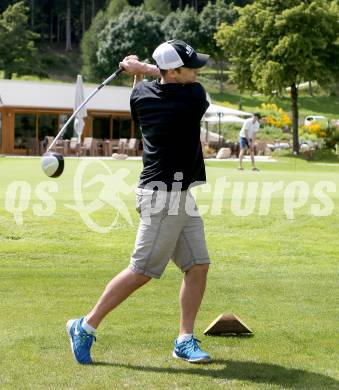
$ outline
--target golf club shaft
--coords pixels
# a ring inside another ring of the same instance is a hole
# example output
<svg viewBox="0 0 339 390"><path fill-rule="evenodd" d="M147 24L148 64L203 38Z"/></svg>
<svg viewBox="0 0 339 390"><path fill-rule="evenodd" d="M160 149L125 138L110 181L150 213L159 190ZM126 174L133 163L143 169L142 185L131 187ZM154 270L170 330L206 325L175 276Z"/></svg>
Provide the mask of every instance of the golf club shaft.
<svg viewBox="0 0 339 390"><path fill-rule="evenodd" d="M77 108L66 122L57 135L53 141L47 149L47 152L52 149L56 142L60 137L63 133L64 131L71 122L82 108L84 107L95 94L107 84L111 81L115 79L119 74L123 72L123 68L118 68L115 72L100 84Z"/></svg>

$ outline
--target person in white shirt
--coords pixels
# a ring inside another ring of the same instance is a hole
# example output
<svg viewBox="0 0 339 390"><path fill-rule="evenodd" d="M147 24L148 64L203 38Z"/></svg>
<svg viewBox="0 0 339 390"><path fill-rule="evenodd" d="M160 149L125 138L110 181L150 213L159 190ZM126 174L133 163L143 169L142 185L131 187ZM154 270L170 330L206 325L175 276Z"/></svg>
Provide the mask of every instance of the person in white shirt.
<svg viewBox="0 0 339 390"><path fill-rule="evenodd" d="M259 129L261 116L260 113L254 113L252 117L245 120L239 134L240 151L239 156L239 170L243 170L243 163L242 165L244 155L247 149L249 149L251 158L252 166L252 171L260 171L255 165L254 154L254 149L253 145L255 140L256 134Z"/></svg>

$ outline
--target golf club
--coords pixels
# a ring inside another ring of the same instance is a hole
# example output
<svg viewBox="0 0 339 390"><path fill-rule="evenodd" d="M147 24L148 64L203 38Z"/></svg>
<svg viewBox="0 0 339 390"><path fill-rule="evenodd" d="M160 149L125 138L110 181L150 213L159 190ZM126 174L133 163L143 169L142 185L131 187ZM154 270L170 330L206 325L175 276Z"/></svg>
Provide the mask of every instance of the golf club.
<svg viewBox="0 0 339 390"><path fill-rule="evenodd" d="M51 151L51 150L63 133L67 127L72 121L80 110L88 103L91 98L93 98L96 93L111 81L115 79L117 76L123 72L123 68L118 68L115 72L106 79L80 104L63 126L53 141L47 149L46 153L44 153L42 157L41 166L45 174L50 177L54 178L58 177L62 174L64 167L64 160L62 154L55 152Z"/></svg>

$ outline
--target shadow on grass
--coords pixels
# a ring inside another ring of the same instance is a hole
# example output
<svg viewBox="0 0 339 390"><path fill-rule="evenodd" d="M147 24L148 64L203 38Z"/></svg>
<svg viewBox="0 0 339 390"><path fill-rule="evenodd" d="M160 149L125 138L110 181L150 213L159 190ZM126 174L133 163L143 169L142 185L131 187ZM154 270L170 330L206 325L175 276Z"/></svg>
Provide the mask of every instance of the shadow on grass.
<svg viewBox="0 0 339 390"><path fill-rule="evenodd" d="M178 374L198 375L202 377L208 377L220 379L247 381L258 383L272 384L294 388L299 388L316 389L325 388L330 389L332 388L339 389L339 383L336 379L320 374L300 369L287 368L279 365L246 361L224 360L213 360L210 365L202 366L196 366L188 365L182 368L171 367L171 368L149 366L125 364L117 362L95 362L91 366L113 367L134 370L143 372Z"/></svg>

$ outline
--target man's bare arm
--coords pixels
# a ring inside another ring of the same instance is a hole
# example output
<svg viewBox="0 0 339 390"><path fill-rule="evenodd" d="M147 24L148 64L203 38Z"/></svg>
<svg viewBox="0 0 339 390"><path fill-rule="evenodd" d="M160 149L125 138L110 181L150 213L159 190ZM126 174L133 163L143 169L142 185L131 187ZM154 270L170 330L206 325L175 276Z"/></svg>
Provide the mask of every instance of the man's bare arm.
<svg viewBox="0 0 339 390"><path fill-rule="evenodd" d="M150 64L142 62L139 61L138 57L134 55L130 55L130 56L125 57L123 61L121 62L120 62L119 66L124 69L125 72L132 75L137 76L143 77L143 75L148 75L154 77L159 77L160 73L159 68L155 65Z"/></svg>

